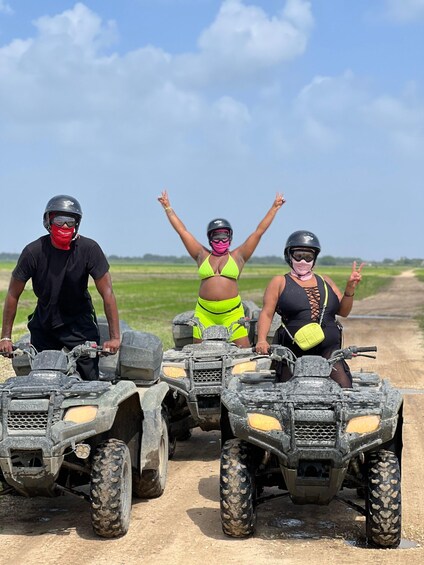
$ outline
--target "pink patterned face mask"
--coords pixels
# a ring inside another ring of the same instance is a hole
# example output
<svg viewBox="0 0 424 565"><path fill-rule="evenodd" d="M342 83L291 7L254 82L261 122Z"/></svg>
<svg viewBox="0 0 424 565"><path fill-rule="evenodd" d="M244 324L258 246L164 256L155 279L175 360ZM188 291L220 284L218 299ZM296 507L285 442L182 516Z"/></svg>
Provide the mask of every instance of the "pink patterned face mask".
<svg viewBox="0 0 424 565"><path fill-rule="evenodd" d="M297 261L292 258L292 274L301 280L308 280L312 278L313 274L312 272L313 262L307 262L303 260Z"/></svg>
<svg viewBox="0 0 424 565"><path fill-rule="evenodd" d="M217 242L212 240L210 242L213 252L214 255L222 255L228 252L228 250L230 246L230 241L228 240L224 242L225 241L221 241Z"/></svg>

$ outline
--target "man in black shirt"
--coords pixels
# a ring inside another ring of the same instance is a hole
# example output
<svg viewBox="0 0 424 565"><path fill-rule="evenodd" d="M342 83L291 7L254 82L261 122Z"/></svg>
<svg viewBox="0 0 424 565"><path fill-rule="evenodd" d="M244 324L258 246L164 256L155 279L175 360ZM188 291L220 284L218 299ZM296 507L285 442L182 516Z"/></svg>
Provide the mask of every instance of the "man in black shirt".
<svg viewBox="0 0 424 565"><path fill-rule="evenodd" d="M50 349L60 349L64 346L70 349L88 340L99 343L100 337L96 316L88 289L88 276L93 277L97 290L103 299L104 311L108 322L110 338L102 346L111 353L116 353L120 346L120 334L118 309L113 291L108 261L100 247L94 240L79 235L78 231L82 215L81 206L75 198L65 195L59 195L50 199L44 212L43 223L49 234L34 241L25 247L12 274L4 305L2 330L0 341L0 352L12 352L12 330L19 299L28 280L32 279L33 290L38 299L36 308L29 318L28 328L31 335L31 344L39 351ZM98 359L80 358L77 364L80 375L87 380L93 380L99 377Z"/></svg>

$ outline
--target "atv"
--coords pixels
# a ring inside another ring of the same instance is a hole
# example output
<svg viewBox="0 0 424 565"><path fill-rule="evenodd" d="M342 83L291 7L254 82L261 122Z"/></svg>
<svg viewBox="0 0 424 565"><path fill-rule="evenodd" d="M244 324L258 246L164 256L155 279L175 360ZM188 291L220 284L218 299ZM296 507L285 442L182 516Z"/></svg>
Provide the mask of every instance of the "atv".
<svg viewBox="0 0 424 565"><path fill-rule="evenodd" d="M371 372L352 372L353 388L341 388L330 376L336 362L359 356L375 357L366 353L377 351L375 347L349 347L335 351L329 359L311 355L296 358L289 348L273 345L271 349L266 370L246 371L230 381L221 396L222 410L221 428L222 442L220 473L220 497L222 529L230 537L247 537L255 532L257 505L274 496L289 496L294 504L328 505L334 498L340 500L365 516L367 544L381 548L393 548L399 545L401 538L401 486L402 416L403 402L401 393L386 380ZM292 377L286 382L279 382L273 366L282 362L288 364ZM356 494L365 498L364 505L338 497L341 489L356 489ZM264 497L264 488L273 486L284 492Z"/></svg>
<svg viewBox="0 0 424 565"><path fill-rule="evenodd" d="M168 390L166 383L158 383L162 351L161 340L152 334L130 330L125 324L121 324L122 336L119 354L98 358L102 376L96 381L82 380L76 369L77 359L84 356L92 357L103 354L102 347L92 342L79 345L70 351L49 350L37 352L24 338L14 345L12 364L15 374L0 385L0 481L4 484L1 494L16 493L29 497L48 496L70 493L80 496L90 503L92 525L95 533L101 537L113 538L127 534L130 521L132 495L142 498L153 498L161 496L166 484L168 461L168 432L163 400ZM102 341L107 338L107 324L100 323Z"/></svg>
<svg viewBox="0 0 424 565"><path fill-rule="evenodd" d="M250 328L250 318L242 318L227 328L223 326L211 326L204 329L193 312L189 311L175 317L173 321L173 334L175 347L164 352L161 370L161 381L167 383L170 389L165 399L169 424L171 457L175 448L175 440L189 439L193 428L198 427L205 431L219 430L221 413L220 397L221 393L233 376L251 370L255 370L266 364L265 360L250 360L254 356L252 348L240 348L231 342L232 332L241 325ZM192 325L198 325L203 339L201 343L192 343ZM251 313L259 310L254 303L244 303L245 312Z"/></svg>

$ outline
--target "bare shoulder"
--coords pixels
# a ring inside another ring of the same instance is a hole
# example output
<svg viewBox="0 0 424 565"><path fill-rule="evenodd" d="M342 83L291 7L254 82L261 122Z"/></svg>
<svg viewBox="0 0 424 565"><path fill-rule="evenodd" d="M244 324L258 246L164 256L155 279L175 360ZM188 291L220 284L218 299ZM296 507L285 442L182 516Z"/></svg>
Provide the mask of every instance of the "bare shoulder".
<svg viewBox="0 0 424 565"><path fill-rule="evenodd" d="M327 275L323 274L322 277L336 293L337 294L341 294L339 289L333 280Z"/></svg>
<svg viewBox="0 0 424 565"><path fill-rule="evenodd" d="M332 286L335 286L335 284L334 282L329 276L325 274L321 274L320 276L329 284Z"/></svg>
<svg viewBox="0 0 424 565"><path fill-rule="evenodd" d="M286 280L284 275L275 275L271 280L268 285L267 290L274 291L278 291L281 293L284 289L286 284Z"/></svg>
<svg viewBox="0 0 424 565"><path fill-rule="evenodd" d="M207 248L202 245L199 249L199 252L196 258L195 259L199 267L210 254L211 253Z"/></svg>
<svg viewBox="0 0 424 565"><path fill-rule="evenodd" d="M240 272L244 267L246 263L246 262L241 251L241 245L233 250L230 251L230 254L233 259L236 263L238 267Z"/></svg>

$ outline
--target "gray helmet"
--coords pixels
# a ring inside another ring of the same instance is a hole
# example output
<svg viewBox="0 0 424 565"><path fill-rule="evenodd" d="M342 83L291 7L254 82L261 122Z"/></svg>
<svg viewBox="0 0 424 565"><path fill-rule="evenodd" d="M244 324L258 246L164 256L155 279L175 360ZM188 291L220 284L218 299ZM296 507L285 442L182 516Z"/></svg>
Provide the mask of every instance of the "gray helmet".
<svg viewBox="0 0 424 565"><path fill-rule="evenodd" d="M310 231L302 230L298 231L294 232L288 237L284 250L284 257L287 263L292 266L291 262L290 251L293 248L301 247L304 248L310 248L316 251L316 257L318 256L321 250L321 246L319 241L316 235Z"/></svg>
<svg viewBox="0 0 424 565"><path fill-rule="evenodd" d="M75 235L78 231L78 230L82 216L82 209L77 199L68 195L58 195L51 198L48 202L45 209L43 217L43 226L50 232L50 213L55 212L60 212L66 215L70 215L76 218Z"/></svg>
<svg viewBox="0 0 424 565"><path fill-rule="evenodd" d="M230 240L232 238L233 232L231 225L226 219L221 218L217 218L211 221L210 221L207 227L207 234L208 240L210 239L210 235L213 231L221 229L225 229L229 231L230 236Z"/></svg>

